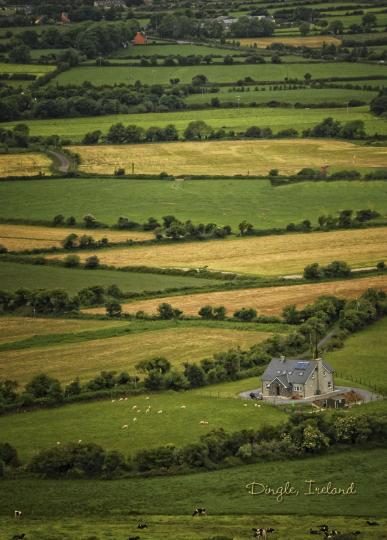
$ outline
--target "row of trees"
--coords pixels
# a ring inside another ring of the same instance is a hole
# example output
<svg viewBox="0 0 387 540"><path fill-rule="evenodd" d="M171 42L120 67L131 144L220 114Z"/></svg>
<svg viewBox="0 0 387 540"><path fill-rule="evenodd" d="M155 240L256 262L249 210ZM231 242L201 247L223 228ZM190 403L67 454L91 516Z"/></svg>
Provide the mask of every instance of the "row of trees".
<svg viewBox="0 0 387 540"><path fill-rule="evenodd" d="M310 232L313 230L319 230L326 231L338 229L358 228L363 226L368 222L380 217L380 213L372 209L363 209L356 211L355 215L353 209L346 209L339 212L338 216L326 215L325 214L318 217L318 227L313 227L310 220L306 219L298 224L291 223L286 226L286 230L290 232ZM326 177L322 172L311 169L304 169L296 176L310 180L313 179L325 179ZM350 171L343 171L342 179L353 179ZM359 178L357 174L355 178ZM253 234L252 230L249 234Z"/></svg>
<svg viewBox="0 0 387 540"><path fill-rule="evenodd" d="M49 478L71 478L94 477L110 479L141 473L174 473L195 470L212 470L239 464L295 459L359 445L370 447L384 443L387 433L387 422L385 417L378 415L336 413L332 415L323 414L311 416L305 413L293 413L286 422L275 427L266 425L258 430L251 429L230 433L220 428L201 436L198 441L179 448L171 444L151 449L144 449L127 459L118 451L106 451L100 446L93 443L69 443L41 451L35 455L27 465L27 471ZM0 446L0 458L4 457L3 464L13 468L20 464L16 450L6 443Z"/></svg>

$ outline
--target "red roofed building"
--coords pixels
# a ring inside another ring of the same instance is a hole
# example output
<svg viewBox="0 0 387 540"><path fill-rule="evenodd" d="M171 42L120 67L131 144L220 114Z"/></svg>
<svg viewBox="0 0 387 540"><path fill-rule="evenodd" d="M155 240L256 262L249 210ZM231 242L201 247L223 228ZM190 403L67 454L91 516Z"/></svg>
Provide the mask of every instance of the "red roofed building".
<svg viewBox="0 0 387 540"><path fill-rule="evenodd" d="M132 42L134 46L135 45L146 45L147 43L147 37L145 33L143 32L137 32Z"/></svg>

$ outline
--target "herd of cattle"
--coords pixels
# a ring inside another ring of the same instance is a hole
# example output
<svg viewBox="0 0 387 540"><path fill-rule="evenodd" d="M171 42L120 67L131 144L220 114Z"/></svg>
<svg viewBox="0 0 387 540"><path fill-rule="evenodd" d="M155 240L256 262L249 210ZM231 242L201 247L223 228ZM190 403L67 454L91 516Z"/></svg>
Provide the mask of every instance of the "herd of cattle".
<svg viewBox="0 0 387 540"><path fill-rule="evenodd" d="M359 530L343 533L335 529L331 529L327 524L322 524L313 529L308 530L310 535L321 535L323 539L345 540L349 540L363 534ZM271 527L265 528L262 527L258 528L252 528L253 538L259 538L266 540L269 534L275 532L275 528ZM192 517L201 516L206 516L207 514L206 508L200 507L196 507L192 513ZM18 533L12 536L12 540L27 540L26 533ZM148 529L148 524L141 520L137 525L137 530L143 530ZM23 516L22 510L14 510L14 516L15 520L21 520ZM366 523L369 526L378 526L379 522L367 520ZM140 536L137 535L128 537L127 540L141 540Z"/></svg>

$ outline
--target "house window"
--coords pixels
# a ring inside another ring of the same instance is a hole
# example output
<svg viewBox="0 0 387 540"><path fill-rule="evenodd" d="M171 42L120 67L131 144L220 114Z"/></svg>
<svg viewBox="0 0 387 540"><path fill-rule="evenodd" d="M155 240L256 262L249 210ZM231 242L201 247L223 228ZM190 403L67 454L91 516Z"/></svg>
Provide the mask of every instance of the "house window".
<svg viewBox="0 0 387 540"><path fill-rule="evenodd" d="M302 386L300 385L294 385L293 387L294 391L302 391Z"/></svg>
<svg viewBox="0 0 387 540"><path fill-rule="evenodd" d="M326 372L327 371L323 370L323 376L326 376Z"/></svg>
<svg viewBox="0 0 387 540"><path fill-rule="evenodd" d="M332 382L330 381L328 381L328 388L331 388L332 386Z"/></svg>

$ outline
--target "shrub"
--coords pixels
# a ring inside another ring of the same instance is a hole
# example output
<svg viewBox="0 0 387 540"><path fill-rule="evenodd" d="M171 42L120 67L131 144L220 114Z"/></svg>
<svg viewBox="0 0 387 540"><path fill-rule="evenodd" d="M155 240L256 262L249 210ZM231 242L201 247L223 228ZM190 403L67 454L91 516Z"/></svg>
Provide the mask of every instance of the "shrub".
<svg viewBox="0 0 387 540"><path fill-rule="evenodd" d="M99 258L96 256L91 256L86 259L84 266L85 269L95 269L99 267L100 265Z"/></svg>
<svg viewBox="0 0 387 540"><path fill-rule="evenodd" d="M78 255L71 254L66 257L63 262L64 266L67 267L71 268L80 266L80 259Z"/></svg>

